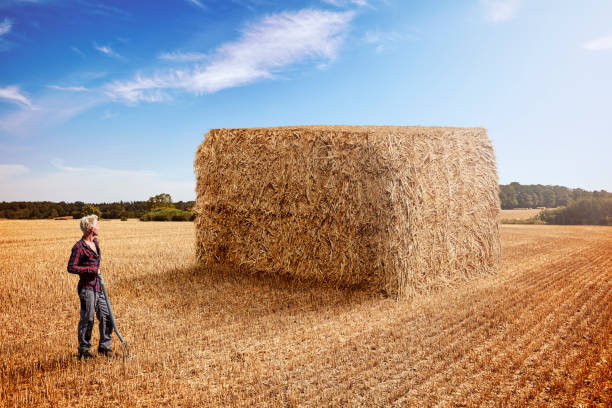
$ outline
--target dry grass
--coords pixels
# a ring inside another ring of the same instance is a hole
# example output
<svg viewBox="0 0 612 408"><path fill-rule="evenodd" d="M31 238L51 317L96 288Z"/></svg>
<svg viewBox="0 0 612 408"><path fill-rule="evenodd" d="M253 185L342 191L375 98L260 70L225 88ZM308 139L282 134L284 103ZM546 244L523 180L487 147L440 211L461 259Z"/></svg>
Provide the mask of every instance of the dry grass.
<svg viewBox="0 0 612 408"><path fill-rule="evenodd" d="M404 302L358 292L302 285L275 278L255 278L236 273L206 270L195 267L193 223L151 223L108 221L101 224L103 270L120 329L132 346L132 358L76 362L76 325L78 318L77 278L65 271L70 248L79 237L77 221L0 221L0 326L2 330L0 349L0 406L230 406L550 406L612 406L612 256L612 231L609 227L501 226L502 264L500 273L430 296L416 296Z"/></svg>
<svg viewBox="0 0 612 408"><path fill-rule="evenodd" d="M500 210L500 220L515 220L528 219L536 216L543 210L539 209L513 209L509 210Z"/></svg>

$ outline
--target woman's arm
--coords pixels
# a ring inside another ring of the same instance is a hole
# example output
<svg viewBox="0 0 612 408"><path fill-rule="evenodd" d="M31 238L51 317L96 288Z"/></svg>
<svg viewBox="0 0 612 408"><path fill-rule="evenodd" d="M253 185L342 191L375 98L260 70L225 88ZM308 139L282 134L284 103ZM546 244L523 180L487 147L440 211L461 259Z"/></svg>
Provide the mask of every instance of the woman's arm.
<svg viewBox="0 0 612 408"><path fill-rule="evenodd" d="M81 266L78 264L82 252L78 245L76 245L72 248L72 252L68 263L67 270L70 273L82 275L80 274L96 274L98 268L90 266Z"/></svg>

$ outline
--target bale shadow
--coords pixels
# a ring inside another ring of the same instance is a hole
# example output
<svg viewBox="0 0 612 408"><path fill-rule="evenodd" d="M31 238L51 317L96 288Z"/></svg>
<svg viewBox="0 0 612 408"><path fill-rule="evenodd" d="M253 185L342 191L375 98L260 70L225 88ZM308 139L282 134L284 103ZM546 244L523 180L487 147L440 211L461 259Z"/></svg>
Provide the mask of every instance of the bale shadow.
<svg viewBox="0 0 612 408"><path fill-rule="evenodd" d="M277 313L288 315L314 314L347 311L363 303L386 298L361 287L331 288L318 283L298 281L287 277L245 273L228 268L204 265L195 265L190 267L179 269L171 269L143 276L119 280L113 287L117 295L151 302L149 306L156 306L165 312L176 311L183 316L189 313L197 313L199 318L204 318L208 315L215 316L217 320L234 321L244 319L254 319Z"/></svg>

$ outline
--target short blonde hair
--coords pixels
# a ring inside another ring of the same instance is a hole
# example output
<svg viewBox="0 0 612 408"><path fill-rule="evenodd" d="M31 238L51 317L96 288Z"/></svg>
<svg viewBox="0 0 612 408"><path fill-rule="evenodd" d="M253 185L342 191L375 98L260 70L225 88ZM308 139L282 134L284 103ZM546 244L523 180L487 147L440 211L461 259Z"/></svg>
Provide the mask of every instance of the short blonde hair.
<svg viewBox="0 0 612 408"><path fill-rule="evenodd" d="M94 223L98 221L98 216L94 214L86 216L85 216L81 218L80 223L80 227L83 233L86 233L93 227Z"/></svg>

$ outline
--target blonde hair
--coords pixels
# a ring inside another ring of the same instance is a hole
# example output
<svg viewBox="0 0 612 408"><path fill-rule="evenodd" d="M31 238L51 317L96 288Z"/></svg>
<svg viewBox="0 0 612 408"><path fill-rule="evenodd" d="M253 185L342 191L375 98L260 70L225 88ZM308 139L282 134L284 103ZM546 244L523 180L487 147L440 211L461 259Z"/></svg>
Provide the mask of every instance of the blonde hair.
<svg viewBox="0 0 612 408"><path fill-rule="evenodd" d="M85 216L81 218L80 223L80 227L82 231L84 234L86 233L93 227L94 223L98 221L98 216L94 214L86 216Z"/></svg>

